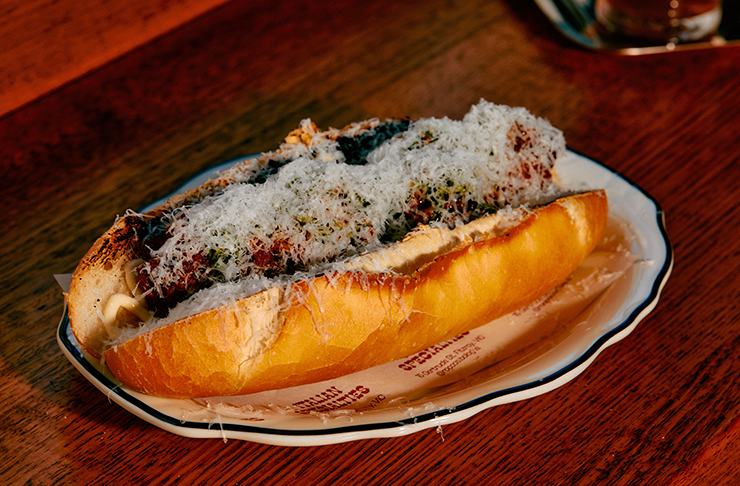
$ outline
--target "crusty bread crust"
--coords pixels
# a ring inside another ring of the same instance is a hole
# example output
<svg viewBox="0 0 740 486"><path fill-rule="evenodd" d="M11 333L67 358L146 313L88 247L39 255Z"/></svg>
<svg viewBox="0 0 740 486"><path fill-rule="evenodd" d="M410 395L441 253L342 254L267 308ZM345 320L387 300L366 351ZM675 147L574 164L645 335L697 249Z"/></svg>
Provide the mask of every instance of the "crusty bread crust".
<svg viewBox="0 0 740 486"><path fill-rule="evenodd" d="M139 215L128 214L117 219L113 226L100 237L80 261L73 275L69 291L65 296L71 328L78 341L84 350L96 358L101 358L105 343L113 337L115 330L108 329L103 325L99 316L110 296L119 293L129 293L125 278L125 264L141 256L143 248L140 237L146 231L143 227L145 221L160 217L173 209L198 202L220 191L234 180L234 175L249 168L249 164L243 163L235 166L232 170L197 187L174 195L163 204L146 213ZM260 164L269 159L269 154L260 158L256 163Z"/></svg>
<svg viewBox="0 0 740 486"><path fill-rule="evenodd" d="M69 292L65 295L71 329L84 350L97 358L101 357L104 344L110 337L109 330L104 327L98 315L111 295L128 291L126 286L124 269L127 262L139 256L137 225L137 219L129 216L118 219L110 229L99 238L79 263L70 282Z"/></svg>
<svg viewBox="0 0 740 486"><path fill-rule="evenodd" d="M222 307L191 316L111 347L104 354L105 363L119 380L135 390L164 397L185 398L246 394L327 380L399 359L523 307L549 292L575 270L601 239L608 217L608 203L604 190L566 197L532 210L519 224L498 235L485 236L445 252L407 276L388 272L366 273L357 271L333 273L298 282L285 289L271 289L238 301L234 306ZM126 252L118 248L107 254L105 245L96 245L84 260L96 270L84 272L77 285L90 289L102 268L112 276ZM92 341L84 347L96 352L104 331L88 329L101 326L77 323L75 334L82 329L79 339ZM84 302L70 302L70 321L86 317L77 307ZM255 344L253 329L272 329L270 337ZM109 231L112 241L126 229L125 222ZM106 263L89 263L104 254Z"/></svg>

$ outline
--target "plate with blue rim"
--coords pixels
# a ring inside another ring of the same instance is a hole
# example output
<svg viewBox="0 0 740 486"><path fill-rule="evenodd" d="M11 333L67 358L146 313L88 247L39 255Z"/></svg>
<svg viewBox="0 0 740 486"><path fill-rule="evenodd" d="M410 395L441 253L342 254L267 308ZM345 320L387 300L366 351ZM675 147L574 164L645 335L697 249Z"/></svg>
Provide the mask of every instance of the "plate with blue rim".
<svg viewBox="0 0 740 486"><path fill-rule="evenodd" d="M388 406L352 415L350 419L330 420L315 414L283 414L258 420L231 418L211 413L199 401L161 398L141 394L124 386L96 359L85 352L73 336L65 310L58 327L57 340L65 356L81 374L112 401L131 413L161 429L186 437L246 440L259 443L287 446L316 446L372 438L398 437L464 420L495 406L531 398L563 386L592 365L597 366L599 353L628 336L654 309L673 266L673 251L666 231L664 214L658 202L642 188L608 167L573 151L568 151L558 162L558 175L565 186L607 190L612 214L627 222L634 234L632 251L639 256L639 262L614 292L604 294L610 305L601 305L589 318L591 326L581 326L536 360L526 361L502 374L495 374L481 379L465 381L435 392L433 403L418 396L419 406L414 414L408 414L414 404L405 402L396 406L388 399ZM243 158L217 166L195 177L175 192L178 193L196 187ZM145 211L164 203L165 198L141 209Z"/></svg>

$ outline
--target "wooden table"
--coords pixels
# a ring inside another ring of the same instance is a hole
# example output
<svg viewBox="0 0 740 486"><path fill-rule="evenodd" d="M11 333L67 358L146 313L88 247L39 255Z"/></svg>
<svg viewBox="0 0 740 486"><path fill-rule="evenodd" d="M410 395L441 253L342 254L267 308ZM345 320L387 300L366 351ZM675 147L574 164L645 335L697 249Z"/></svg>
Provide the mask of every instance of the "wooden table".
<svg viewBox="0 0 740 486"><path fill-rule="evenodd" d="M227 3L0 117L0 185L1 309L0 397L4 412L0 429L0 483L7 484L465 484L732 484L740 472L740 314L738 276L740 269L740 121L740 47L624 58L580 49L561 38L531 1L349 1L328 5L313 1L236 1ZM585 372L561 388L532 399L489 409L461 422L398 438L372 439L319 447L280 447L235 440L185 438L157 429L112 403L72 367L58 347L55 334L63 309L62 295L53 275L70 272L94 240L127 208L138 208L173 190L195 174L232 157L273 149L302 118L311 117L321 128L372 117L461 116L480 99L527 108L563 130L570 148L607 165L641 186L662 203L675 253L675 267L656 309L626 339L602 353Z"/></svg>

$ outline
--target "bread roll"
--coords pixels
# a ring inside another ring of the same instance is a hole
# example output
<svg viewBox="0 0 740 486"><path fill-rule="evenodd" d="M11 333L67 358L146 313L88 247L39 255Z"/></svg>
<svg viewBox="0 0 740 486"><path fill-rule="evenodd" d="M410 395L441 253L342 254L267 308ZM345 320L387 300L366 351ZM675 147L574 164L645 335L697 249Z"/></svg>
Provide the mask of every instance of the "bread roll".
<svg viewBox="0 0 740 486"><path fill-rule="evenodd" d="M189 317L116 345L105 351L105 363L117 378L132 388L155 396L183 398L246 394L327 380L399 359L493 320L535 301L563 281L595 247L606 225L608 206L603 190L564 198L532 210L520 223L499 234L486 235L441 254L408 275L389 273L340 272L294 283L285 289L275 287L225 306ZM251 345L255 329L271 333L257 349Z"/></svg>
<svg viewBox="0 0 740 486"><path fill-rule="evenodd" d="M561 132L520 108L501 107L481 100L462 121L439 119L367 121L323 132L306 119L277 150L242 163L204 185L173 198L147 214L127 213L99 238L78 265L66 296L71 328L84 350L101 360L126 386L155 396L187 398L244 394L331 379L404 357L529 304L561 283L595 247L606 225L608 205L604 191L573 194L558 185L554 163L566 147Z"/></svg>

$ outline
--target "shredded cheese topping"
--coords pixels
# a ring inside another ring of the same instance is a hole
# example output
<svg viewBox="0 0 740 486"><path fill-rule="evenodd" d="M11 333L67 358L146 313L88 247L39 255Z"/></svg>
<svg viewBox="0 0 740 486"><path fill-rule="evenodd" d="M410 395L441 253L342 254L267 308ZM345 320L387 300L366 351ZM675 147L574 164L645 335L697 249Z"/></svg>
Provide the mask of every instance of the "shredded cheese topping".
<svg viewBox="0 0 740 486"><path fill-rule="evenodd" d="M503 208L527 206L546 202L561 194L551 171L558 155L566 150L562 132L523 109L497 105L482 100L461 120L430 118L417 120L367 154L361 153L358 160L347 160L342 142L375 130L381 124L376 120L353 124L343 130L320 131L309 119L287 137L279 150L234 169L225 176L234 181L218 193L164 214L169 238L150 254L157 263L146 268L157 291L176 275L185 275L195 256L206 256L216 283L177 305L164 320L151 318L160 325L191 313L223 305L278 284L324 272L354 267L348 259L383 247L414 229L407 222L422 215L424 228L455 228ZM264 271L272 266L282 270L273 276ZM264 167L267 158L278 163L275 167ZM473 233L455 238L460 241L474 237ZM284 268L289 268L294 277L285 275Z"/></svg>
<svg viewBox="0 0 740 486"><path fill-rule="evenodd" d="M413 210L415 192L432 199L455 198L456 207L436 206L433 222L449 227L454 227L468 222L459 209L471 202L499 207L538 203L558 190L545 170L553 166L555 154L565 149L561 133L544 121L519 108L508 108L481 101L462 121L429 118L412 123L407 131L386 142L368 155L366 164L346 165L335 134L321 136L310 122L304 121L301 127L305 139L283 145L283 155L293 160L261 184L237 183L195 205L173 211L168 232L172 235L163 246L151 253L161 264L152 270L153 279L164 282L173 273L183 272L182 264L195 254L206 254L223 280L230 281L259 272L265 262L253 260L260 251L279 254L284 260L278 267L293 264L299 271L322 270L338 259L381 246L383 236L394 223L393 217Z"/></svg>

